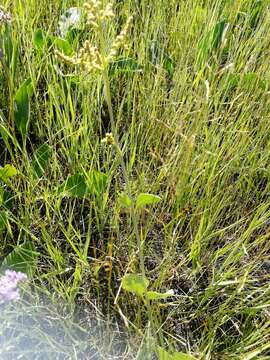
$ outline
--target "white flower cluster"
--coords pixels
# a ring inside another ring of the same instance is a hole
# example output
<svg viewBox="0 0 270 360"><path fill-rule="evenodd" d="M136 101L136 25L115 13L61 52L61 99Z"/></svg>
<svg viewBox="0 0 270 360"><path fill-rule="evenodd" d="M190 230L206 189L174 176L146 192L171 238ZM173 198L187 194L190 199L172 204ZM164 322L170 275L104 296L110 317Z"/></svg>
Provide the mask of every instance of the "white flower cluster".
<svg viewBox="0 0 270 360"><path fill-rule="evenodd" d="M70 29L75 29L79 28L81 21L82 16L82 12L80 8L76 7L72 7L67 10L60 18L59 23L59 32L61 37L65 37Z"/></svg>

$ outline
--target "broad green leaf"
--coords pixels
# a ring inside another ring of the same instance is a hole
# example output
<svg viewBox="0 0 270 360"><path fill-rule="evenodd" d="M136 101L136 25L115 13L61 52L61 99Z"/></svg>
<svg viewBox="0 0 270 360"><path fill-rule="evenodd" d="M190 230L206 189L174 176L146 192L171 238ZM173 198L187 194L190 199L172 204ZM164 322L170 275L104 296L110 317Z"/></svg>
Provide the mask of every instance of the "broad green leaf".
<svg viewBox="0 0 270 360"><path fill-rule="evenodd" d="M130 208L132 205L132 201L127 194L123 193L121 193L118 198L118 202L120 206L126 208Z"/></svg>
<svg viewBox="0 0 270 360"><path fill-rule="evenodd" d="M44 51L46 54L47 48L51 46L55 38L54 36L50 35L42 30L43 29L37 29L35 33L34 34L34 44L39 54L42 54Z"/></svg>
<svg viewBox="0 0 270 360"><path fill-rule="evenodd" d="M4 183L8 183L9 179L17 175L17 171L16 168L12 165L11 165L8 164L3 167L0 168L0 178Z"/></svg>
<svg viewBox="0 0 270 360"><path fill-rule="evenodd" d="M69 177L60 188L60 192L63 193L68 196L75 197L83 198L84 197L88 194L88 187L86 183L84 175L80 174L76 174Z"/></svg>
<svg viewBox="0 0 270 360"><path fill-rule="evenodd" d="M73 50L70 44L67 40L57 37L52 38L53 42L60 52L61 51L64 55L69 56L71 56L73 54Z"/></svg>
<svg viewBox="0 0 270 360"><path fill-rule="evenodd" d="M158 203L161 199L159 196L151 194L145 193L140 193L138 197L136 203L136 207L138 208L142 208L148 205L152 205Z"/></svg>
<svg viewBox="0 0 270 360"><path fill-rule="evenodd" d="M14 110L15 122L17 127L21 134L24 138L27 136L29 124L30 112L30 100L33 90L31 79L27 79L20 87L17 92L15 96L15 112Z"/></svg>
<svg viewBox="0 0 270 360"><path fill-rule="evenodd" d="M197 60L197 64L201 67L207 62L210 55L215 51L219 49L223 42L229 25L224 19L223 21L219 22L208 32L207 33L200 42L199 44L199 48Z"/></svg>
<svg viewBox="0 0 270 360"><path fill-rule="evenodd" d="M13 55L14 49L12 38L12 31L10 27L8 26L6 26L3 35L3 48L5 57L4 58L8 67L10 67L12 62Z"/></svg>
<svg viewBox="0 0 270 360"><path fill-rule="evenodd" d="M174 295L174 291L172 290L170 290L164 293L160 293L155 291L147 291L146 295L149 300L156 300L165 299Z"/></svg>
<svg viewBox="0 0 270 360"><path fill-rule="evenodd" d="M122 282L122 287L127 291L131 292L140 296L143 296L145 293L149 284L149 282L147 278L140 274L126 274L123 279Z"/></svg>
<svg viewBox="0 0 270 360"><path fill-rule="evenodd" d="M24 244L16 247L12 250L10 254L6 256L2 263L0 268L1 270L10 269L23 272L30 276L32 276L36 269L39 253L35 251L33 244L31 242L27 242Z"/></svg>
<svg viewBox="0 0 270 360"><path fill-rule="evenodd" d="M166 56L164 60L164 67L166 70L170 79L174 78L173 77L174 69L174 65L172 60L171 57L167 56Z"/></svg>
<svg viewBox="0 0 270 360"><path fill-rule="evenodd" d="M2 34L2 39L4 54L4 60L10 72L11 80L12 78L13 82L16 76L16 72L18 63L18 57L19 53L18 48L18 42L15 38L12 33L13 32L12 27L13 26L5 26L4 32Z"/></svg>
<svg viewBox="0 0 270 360"><path fill-rule="evenodd" d="M47 37L45 33L44 33L42 29L37 29L34 34L34 44L39 53L43 53L42 52L46 44L46 41Z"/></svg>
<svg viewBox="0 0 270 360"><path fill-rule="evenodd" d="M76 174L69 177L60 188L60 192L65 193L69 196L79 197L83 197L90 194L99 196L106 190L108 177L107 174L102 173L98 171L92 171L88 174Z"/></svg>
<svg viewBox="0 0 270 360"><path fill-rule="evenodd" d="M259 22L259 18L260 19L262 15L263 17L262 13L264 9L264 5L262 0L255 0L257 1L253 1L254 7L253 5L253 9L250 15L250 25L253 30L254 31L257 26Z"/></svg>
<svg viewBox="0 0 270 360"><path fill-rule="evenodd" d="M89 190L97 195L99 195L105 191L107 186L108 176L107 174L94 170L89 173L87 177L87 181L89 188Z"/></svg>
<svg viewBox="0 0 270 360"><path fill-rule="evenodd" d="M165 350L161 347L158 347L158 352L159 360L197 360L193 356L185 353L180 352L176 352L172 354L171 354Z"/></svg>
<svg viewBox="0 0 270 360"><path fill-rule="evenodd" d="M31 163L32 170L35 177L37 178L41 178L43 175L47 167L49 162L49 158L51 153L51 149L50 146L46 144L42 144L36 151L34 158Z"/></svg>
<svg viewBox="0 0 270 360"><path fill-rule="evenodd" d="M217 49L222 44L223 38L228 27L228 23L224 20L216 24L209 38L210 42L209 46L210 48L210 50Z"/></svg>

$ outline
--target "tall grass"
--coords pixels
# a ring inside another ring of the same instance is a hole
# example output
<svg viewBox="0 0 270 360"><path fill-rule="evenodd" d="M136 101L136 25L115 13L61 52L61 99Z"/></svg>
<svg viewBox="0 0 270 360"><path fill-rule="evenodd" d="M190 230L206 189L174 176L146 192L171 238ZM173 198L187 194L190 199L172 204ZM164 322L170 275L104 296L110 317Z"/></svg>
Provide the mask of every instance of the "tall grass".
<svg viewBox="0 0 270 360"><path fill-rule="evenodd" d="M270 131L269 114L269 2L265 0L210 1L138 0L114 1L116 17L106 28L106 46L110 46L113 38L119 33L128 16L134 15L127 48L109 68L110 92L115 129L111 128L110 109L101 72L84 73L59 61L54 52L60 43L45 40L39 48L36 36L41 29L44 37L58 36L58 19L68 7L83 5L71 1L15 0L11 3L4 0L3 6L10 9L13 20L9 28L2 26L0 33L3 39L9 38L10 53L7 48L0 75L1 165L12 164L19 172L2 188L9 189L13 202L7 211L6 225L1 231L0 253L2 260L15 248L27 242L39 254L36 267L32 274L33 288L41 288L51 302L58 301L65 304L69 319L87 333L92 322L109 332L105 342L109 352L121 345L123 358L152 359L158 346L169 352L179 351L201 359L268 359L270 355L269 221L270 217L269 196ZM123 288L121 282L126 273L141 273L136 235L137 228L143 258L143 267L150 282L149 289L163 293L173 288L175 295L165 300L146 301ZM27 78L31 82L29 130L23 135L16 125L16 92ZM162 199L159 203L145 208L133 217L131 209L122 207L118 195L127 191L127 185L134 200L141 193L156 194ZM64 191L67 179L79 173L92 187L84 197L73 191ZM99 35L83 23L69 46L76 52L86 38L97 44ZM73 350L59 350L58 344L49 341L49 345L64 358L77 358L74 350L79 343L77 337ZM119 138L120 157L115 147L101 141L110 131ZM94 171L105 176L107 180L96 188L91 177ZM41 161L36 150L45 144L46 152ZM32 170L35 162L42 165L40 174ZM84 310L91 320L79 315ZM34 310L40 303L31 301ZM98 344L103 340L100 334Z"/></svg>

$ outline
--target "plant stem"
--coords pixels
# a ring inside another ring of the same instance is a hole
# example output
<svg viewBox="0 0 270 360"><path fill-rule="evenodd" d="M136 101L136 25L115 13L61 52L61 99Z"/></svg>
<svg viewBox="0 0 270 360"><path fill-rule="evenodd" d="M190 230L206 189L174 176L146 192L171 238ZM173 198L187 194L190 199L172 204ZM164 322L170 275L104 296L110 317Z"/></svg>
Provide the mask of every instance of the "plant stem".
<svg viewBox="0 0 270 360"><path fill-rule="evenodd" d="M101 22L99 25L100 39L101 56L104 69L103 68L102 74L104 83L105 91L105 97L108 107L109 115L111 124L112 132L115 144L115 147L119 156L124 178L127 190L128 195L132 202L131 209L131 217L133 224L135 232L136 239L139 255L140 264L140 268L141 274L145 276L145 270L144 263L143 252L138 226L138 222L135 205L135 202L131 192L131 188L127 168L124 159L123 151L121 149L118 135L115 121L113 113L112 100L111 98L110 83L108 72L108 64L106 60L105 49L105 41Z"/></svg>

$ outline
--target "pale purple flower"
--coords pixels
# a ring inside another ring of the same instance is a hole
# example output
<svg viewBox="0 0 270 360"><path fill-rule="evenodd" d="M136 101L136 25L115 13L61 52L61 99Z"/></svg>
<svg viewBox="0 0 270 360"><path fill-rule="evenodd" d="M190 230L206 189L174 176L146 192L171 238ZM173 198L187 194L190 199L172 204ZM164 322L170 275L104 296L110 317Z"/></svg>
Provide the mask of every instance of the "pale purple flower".
<svg viewBox="0 0 270 360"><path fill-rule="evenodd" d="M6 270L4 275L0 276L0 304L14 300L18 300L20 297L19 290L17 287L18 283L27 279L27 277L25 273L8 270Z"/></svg>

